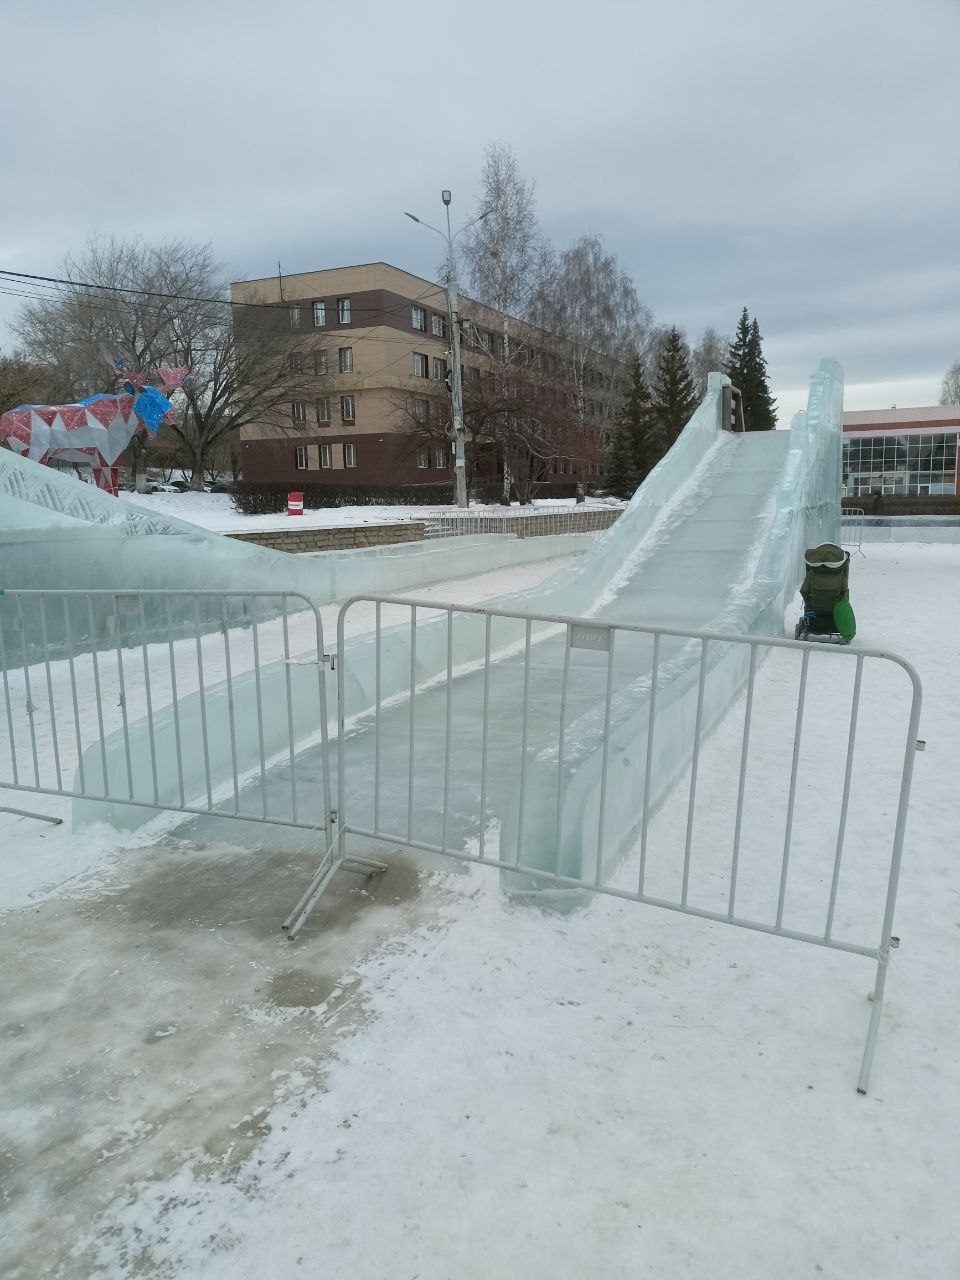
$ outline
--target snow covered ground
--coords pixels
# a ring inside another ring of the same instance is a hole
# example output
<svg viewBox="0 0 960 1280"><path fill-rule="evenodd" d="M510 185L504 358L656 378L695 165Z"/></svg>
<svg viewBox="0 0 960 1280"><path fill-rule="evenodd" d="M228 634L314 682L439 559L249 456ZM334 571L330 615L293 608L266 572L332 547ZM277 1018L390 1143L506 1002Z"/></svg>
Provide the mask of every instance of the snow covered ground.
<svg viewBox="0 0 960 1280"><path fill-rule="evenodd" d="M295 521L299 527L334 527L414 521L422 520L433 511L441 509L414 505L353 506L305 509L302 517L290 518L284 513L249 517L236 510L230 494L196 493L169 493L141 494L125 491L119 497L140 507L188 521L215 532L249 531L290 528ZM548 499L537 501L534 505L538 510L547 511L572 510L576 505L574 499ZM469 508L473 514L487 512L501 514L507 509L474 504ZM579 506L580 510L622 505L614 501L595 501ZM442 508L445 513L456 513L456 507ZM514 505L513 512L522 514L523 508Z"/></svg>
<svg viewBox="0 0 960 1280"><path fill-rule="evenodd" d="M566 917L506 902L493 872L399 854L384 878L364 884L341 873L294 947L274 932L314 860L300 833L258 832L256 846L224 821L201 819L182 831L166 820L126 840L103 829L80 836L0 815L0 839L24 905L4 916L0 1069L6 1086L0 1160L7 1277L184 1277L243 1280L286 1273L357 1278L698 1276L747 1280L775 1277L956 1277L960 1260L953 1220L958 1199L960 953L955 788L960 742L956 676L960 647L960 547L929 545L872 546L853 564L852 589L863 645L887 648L915 662L925 683L924 754L918 757L896 925L904 945L894 954L870 1097L854 1093L874 966L863 960L604 898ZM701 787L707 797L740 727L732 714L705 751ZM686 796L677 793L655 818L651 840L668 839L685 820ZM795 689L768 681L764 693L781 714L763 721L792 725ZM864 852L888 832L894 803L850 835ZM480 580L434 588L437 598L479 599L504 587ZM5 791L2 802L50 810L48 801ZM751 745L758 761L780 744L759 734Z"/></svg>

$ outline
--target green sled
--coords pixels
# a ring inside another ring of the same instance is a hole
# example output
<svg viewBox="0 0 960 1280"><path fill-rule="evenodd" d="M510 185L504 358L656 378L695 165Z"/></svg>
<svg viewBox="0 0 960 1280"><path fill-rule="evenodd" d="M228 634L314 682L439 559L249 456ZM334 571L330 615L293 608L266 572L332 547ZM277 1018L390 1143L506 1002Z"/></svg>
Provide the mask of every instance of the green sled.
<svg viewBox="0 0 960 1280"><path fill-rule="evenodd" d="M856 635L856 622L854 612L848 599L840 599L835 604L833 610L834 621L837 631L841 637L844 644L848 644Z"/></svg>

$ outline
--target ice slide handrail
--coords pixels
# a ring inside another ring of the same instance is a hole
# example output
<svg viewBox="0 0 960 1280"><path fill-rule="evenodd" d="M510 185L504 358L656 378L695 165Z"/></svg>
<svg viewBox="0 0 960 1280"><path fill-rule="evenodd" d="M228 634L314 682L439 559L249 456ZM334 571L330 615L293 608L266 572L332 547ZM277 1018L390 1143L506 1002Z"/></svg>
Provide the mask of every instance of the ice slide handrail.
<svg viewBox="0 0 960 1280"><path fill-rule="evenodd" d="M374 741L376 765L369 803L374 819L366 826L352 818L347 761L341 750L338 765L339 858L345 857L349 836L412 847L458 860L495 866L526 889L586 890L877 960L871 1015L857 1091L867 1091L878 1030L890 950L899 943L892 932L922 700L922 686L914 666L896 654L881 649L814 646L790 639L637 624L605 623L599 620L394 597L357 597L342 606L338 620L337 673L342 745L353 651L346 638L346 615L359 604L376 606L376 693L373 708L363 720ZM878 661L899 667L910 681L910 703L880 934L876 944L835 937L834 927L853 777L864 666ZM855 663L831 886L821 935L784 925L793 839L799 760L811 663ZM763 651L792 651L801 656L783 848L779 865L774 864L777 906L773 920L737 916L735 906L757 670ZM736 817L728 871L728 910L721 912L694 905L689 899L693 831L701 744L708 716L708 652L742 655L747 669L745 706L738 776ZM645 891L649 820L654 806L651 765L671 710L658 703L661 654L671 640L699 646L693 727L688 809L680 897L654 896ZM563 663L559 674L558 735L545 750L555 759L556 829L553 866L528 858L524 835L530 807L528 732L533 649L556 638L563 633ZM489 700L492 669L512 654L522 661L522 700L520 716L520 772L516 790L515 836L488 853L483 833L488 807ZM601 760L596 810L580 803L569 816L563 800L571 782L564 776L571 655L574 649L606 654L602 708L597 718ZM644 745L640 801L617 774L617 790L611 785L614 704L618 695L613 674L618 638L648 637L653 640L652 677L643 732L632 735ZM451 713L459 682L469 670L482 677L481 753L474 784L478 789L480 836L476 852L448 842L453 739ZM440 844L418 834L414 808L418 700L440 699L444 717L442 762L431 784L443 797ZM391 824L381 795L384 782L380 761L382 721L400 703L410 706L406 820ZM605 833L612 807L625 804L633 810L632 835L639 838L639 876L636 890L620 887L606 880ZM409 611L410 660L407 690L384 700L380 677L382 650L381 610L385 607ZM439 676L417 677L417 618L425 615L443 618L445 666ZM581 875L561 869L564 815L579 823L574 838L594 856L581 859ZM470 662L463 663L462 628L454 665L454 618L482 619L482 634L473 636ZM291 937L300 929L316 898L308 893L288 922ZM492 636L493 623L515 622L521 629L495 645Z"/></svg>

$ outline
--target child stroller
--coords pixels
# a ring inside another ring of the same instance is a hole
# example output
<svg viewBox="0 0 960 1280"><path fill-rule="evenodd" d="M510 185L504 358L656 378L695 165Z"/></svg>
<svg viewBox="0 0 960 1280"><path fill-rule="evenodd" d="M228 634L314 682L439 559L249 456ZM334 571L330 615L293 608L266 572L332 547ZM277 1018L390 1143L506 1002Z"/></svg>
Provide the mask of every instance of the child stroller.
<svg viewBox="0 0 960 1280"><path fill-rule="evenodd" d="M806 573L800 588L805 609L795 628L795 639L830 643L847 644L854 638L856 629L854 614L849 602L849 554L835 544L826 543L805 551Z"/></svg>

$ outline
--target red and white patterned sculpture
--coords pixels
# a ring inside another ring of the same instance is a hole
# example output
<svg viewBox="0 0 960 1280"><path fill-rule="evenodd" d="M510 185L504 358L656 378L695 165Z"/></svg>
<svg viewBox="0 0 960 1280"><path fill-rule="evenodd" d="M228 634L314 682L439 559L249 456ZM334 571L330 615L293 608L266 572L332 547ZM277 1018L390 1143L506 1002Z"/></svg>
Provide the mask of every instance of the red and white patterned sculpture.
<svg viewBox="0 0 960 1280"><path fill-rule="evenodd" d="M56 406L30 405L11 410L0 416L0 441L6 440L12 450L33 461L46 464L52 457L60 461L91 465L97 486L117 495L117 461L138 430L146 430L154 434L161 423L176 420L176 411L168 397L184 381L189 371L185 368L159 370L156 376L162 390L150 384L144 374L127 375L118 360L118 374L124 379L122 393L94 395L80 402Z"/></svg>

